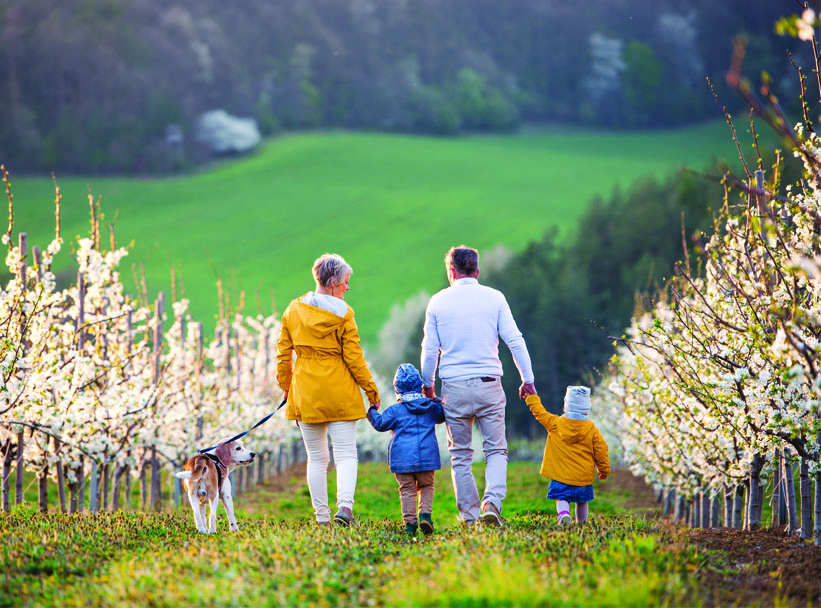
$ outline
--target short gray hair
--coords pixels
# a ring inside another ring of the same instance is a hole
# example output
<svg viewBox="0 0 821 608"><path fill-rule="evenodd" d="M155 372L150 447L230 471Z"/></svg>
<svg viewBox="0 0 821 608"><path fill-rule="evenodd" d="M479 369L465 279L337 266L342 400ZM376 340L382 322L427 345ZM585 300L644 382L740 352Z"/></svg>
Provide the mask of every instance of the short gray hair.
<svg viewBox="0 0 821 608"><path fill-rule="evenodd" d="M312 270L312 274L318 286L327 287L343 283L347 277L353 273L353 269L340 255L336 254L326 253L321 256L315 261Z"/></svg>

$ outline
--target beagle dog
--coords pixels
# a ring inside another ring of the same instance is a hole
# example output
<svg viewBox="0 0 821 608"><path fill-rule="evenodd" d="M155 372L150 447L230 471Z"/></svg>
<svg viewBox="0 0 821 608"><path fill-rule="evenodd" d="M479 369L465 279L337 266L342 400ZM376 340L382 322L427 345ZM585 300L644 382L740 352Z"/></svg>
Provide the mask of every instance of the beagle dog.
<svg viewBox="0 0 821 608"><path fill-rule="evenodd" d="M255 453L245 448L239 440L219 445L213 454L199 454L187 460L182 471L175 474L181 480L194 513L197 530L202 533L216 533L216 511L221 498L226 511L231 531L237 531L238 527L234 513L231 482L228 476L237 466L250 464L255 459ZM210 505L209 521L206 527L206 504Z"/></svg>

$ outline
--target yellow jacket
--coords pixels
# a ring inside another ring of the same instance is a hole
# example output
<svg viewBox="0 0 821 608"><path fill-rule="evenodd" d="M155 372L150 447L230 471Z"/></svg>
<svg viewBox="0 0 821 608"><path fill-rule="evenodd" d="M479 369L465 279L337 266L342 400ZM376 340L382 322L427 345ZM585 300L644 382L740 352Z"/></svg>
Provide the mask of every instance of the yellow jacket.
<svg viewBox="0 0 821 608"><path fill-rule="evenodd" d="M543 476L572 486L586 486L593 483L596 467L601 475L610 475L608 447L596 425L590 420L575 420L549 413L543 408L539 395L531 395L526 398L526 402L533 415L548 431L541 470Z"/></svg>
<svg viewBox="0 0 821 608"><path fill-rule="evenodd" d="M361 346L353 309L348 306L348 312L344 317L304 303L299 298L292 301L282 315L281 330L277 348L277 381L282 390L289 392L285 418L311 423L364 419L366 412L359 388L363 388L371 404L379 400L378 391L367 365ZM293 363L293 351L297 356Z"/></svg>

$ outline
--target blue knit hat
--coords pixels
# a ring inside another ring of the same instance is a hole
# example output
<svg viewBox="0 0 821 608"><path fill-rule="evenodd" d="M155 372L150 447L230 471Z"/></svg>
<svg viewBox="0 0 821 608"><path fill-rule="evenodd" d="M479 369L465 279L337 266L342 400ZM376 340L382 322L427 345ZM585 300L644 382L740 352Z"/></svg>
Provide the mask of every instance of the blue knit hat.
<svg viewBox="0 0 821 608"><path fill-rule="evenodd" d="M398 367L393 381L395 393L399 396L410 393L417 394L422 392L423 385L421 376L417 369L410 363L403 363Z"/></svg>

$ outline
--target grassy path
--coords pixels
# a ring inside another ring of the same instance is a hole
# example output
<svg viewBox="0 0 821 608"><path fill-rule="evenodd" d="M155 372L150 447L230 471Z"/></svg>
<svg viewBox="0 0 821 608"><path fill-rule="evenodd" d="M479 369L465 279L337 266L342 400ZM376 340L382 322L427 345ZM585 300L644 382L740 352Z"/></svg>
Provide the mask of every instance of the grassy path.
<svg viewBox="0 0 821 608"><path fill-rule="evenodd" d="M691 604L694 582L689 576L702 560L695 548L679 547L670 532L652 521L625 512L634 499L630 487L616 479L600 484L590 525L569 530L557 529L551 503L541 498L546 488L533 463L512 463L506 529L465 529L455 524L455 508L447 471L440 472L434 509L437 532L431 537L406 538L400 527L395 482L382 464L361 465L356 510L362 524L358 529L321 528L311 523L309 499L300 478L282 479L237 499L241 532L229 535L222 510L216 536L197 535L189 511L151 515L132 513L73 516L35 514L24 509L0 517L0 573L0 605L63 606L265 606L288 605L345 606L478 606Z"/></svg>
<svg viewBox="0 0 821 608"><path fill-rule="evenodd" d="M432 537L406 538L400 522L396 483L383 464L360 464L356 511L361 523L357 529L314 526L303 471L295 470L237 498L239 533L228 533L224 512L220 510L217 535L197 535L189 508L157 514L41 515L26 505L0 517L0 606L154 606L158 607L241 606L672 606L821 606L821 548L776 531L696 530L675 529L655 519L658 508L648 487L621 470L597 486L589 524L564 530L557 527L553 503L543 498L547 487L534 463L511 463L505 513L507 524L505 530L459 527L448 471L438 473L434 515L437 531Z"/></svg>

